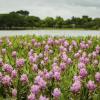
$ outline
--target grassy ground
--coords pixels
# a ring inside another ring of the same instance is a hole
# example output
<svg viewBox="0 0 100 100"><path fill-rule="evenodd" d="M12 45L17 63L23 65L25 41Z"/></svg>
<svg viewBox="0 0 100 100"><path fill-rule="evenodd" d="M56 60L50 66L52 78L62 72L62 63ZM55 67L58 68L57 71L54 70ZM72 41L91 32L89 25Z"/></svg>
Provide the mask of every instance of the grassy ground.
<svg viewBox="0 0 100 100"><path fill-rule="evenodd" d="M22 27L24 28L20 28L14 27L16 28L6 29L8 28L3 29L1 28L0 30L98 30L99 32L100 29L92 29L86 28L88 29L80 28L26 28Z"/></svg>

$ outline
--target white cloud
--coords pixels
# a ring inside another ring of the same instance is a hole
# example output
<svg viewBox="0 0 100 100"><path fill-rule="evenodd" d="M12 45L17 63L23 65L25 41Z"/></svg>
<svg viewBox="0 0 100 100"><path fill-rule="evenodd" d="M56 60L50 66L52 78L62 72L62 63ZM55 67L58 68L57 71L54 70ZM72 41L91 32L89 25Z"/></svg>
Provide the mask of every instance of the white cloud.
<svg viewBox="0 0 100 100"><path fill-rule="evenodd" d="M30 14L33 15L38 16L42 18L46 17L47 16L55 17L57 16L61 16L65 18L68 18L74 16L78 16L87 15L93 17L100 17L100 0L0 0L0 13L6 13L11 11L22 10L20 9L25 10L31 11L30 12Z"/></svg>

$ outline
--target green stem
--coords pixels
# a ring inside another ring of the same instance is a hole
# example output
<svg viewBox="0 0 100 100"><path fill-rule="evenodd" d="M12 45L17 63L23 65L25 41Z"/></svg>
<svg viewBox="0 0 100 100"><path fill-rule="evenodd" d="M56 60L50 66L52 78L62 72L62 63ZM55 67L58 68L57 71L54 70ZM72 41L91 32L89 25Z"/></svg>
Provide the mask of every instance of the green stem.
<svg viewBox="0 0 100 100"><path fill-rule="evenodd" d="M17 100L21 100L20 93L20 70L18 70L18 76L17 89Z"/></svg>

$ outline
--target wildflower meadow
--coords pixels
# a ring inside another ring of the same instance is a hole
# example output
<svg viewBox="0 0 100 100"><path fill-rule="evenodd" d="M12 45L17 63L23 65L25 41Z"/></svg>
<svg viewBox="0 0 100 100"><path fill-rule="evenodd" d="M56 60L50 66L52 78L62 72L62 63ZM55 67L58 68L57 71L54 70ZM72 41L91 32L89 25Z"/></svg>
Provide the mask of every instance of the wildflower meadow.
<svg viewBox="0 0 100 100"><path fill-rule="evenodd" d="M35 35L31 36L28 35L26 36L6 37L0 38L0 100L100 100L100 37L64 37L36 36Z"/></svg>

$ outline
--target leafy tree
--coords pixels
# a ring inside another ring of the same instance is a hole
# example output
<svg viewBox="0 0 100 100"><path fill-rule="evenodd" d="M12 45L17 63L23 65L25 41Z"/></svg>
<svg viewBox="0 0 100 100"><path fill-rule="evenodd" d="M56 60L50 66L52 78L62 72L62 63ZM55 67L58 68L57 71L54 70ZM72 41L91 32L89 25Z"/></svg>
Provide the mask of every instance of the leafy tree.
<svg viewBox="0 0 100 100"><path fill-rule="evenodd" d="M85 15L80 18L81 17L75 17L73 16L72 18L68 19L63 19L63 18L59 16L55 17L57 18L47 17L44 19L43 20L36 16L29 16L29 12L28 11L20 10L18 11L14 12L16 11L11 12L8 14L0 14L0 29L9 29L18 28L23 29L23 26L26 30L28 27L33 28L39 28L37 27L44 28L42 27L51 28L55 28L53 27L58 28L77 28L92 29L100 29L100 18L94 18L94 19L90 17Z"/></svg>
<svg viewBox="0 0 100 100"><path fill-rule="evenodd" d="M26 22L26 26L29 27L39 27L40 25L40 18L35 16L29 16L25 18Z"/></svg>
<svg viewBox="0 0 100 100"><path fill-rule="evenodd" d="M55 20L55 27L58 28L62 28L62 26L64 23L64 19L62 17L58 16L57 16Z"/></svg>
<svg viewBox="0 0 100 100"><path fill-rule="evenodd" d="M29 14L29 12L27 11L20 10L15 13L17 13L21 15L28 16Z"/></svg>
<svg viewBox="0 0 100 100"><path fill-rule="evenodd" d="M42 25L43 23L45 27L54 27L55 23L55 20L51 17L46 17L43 21Z"/></svg>

